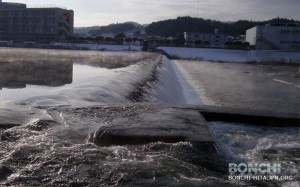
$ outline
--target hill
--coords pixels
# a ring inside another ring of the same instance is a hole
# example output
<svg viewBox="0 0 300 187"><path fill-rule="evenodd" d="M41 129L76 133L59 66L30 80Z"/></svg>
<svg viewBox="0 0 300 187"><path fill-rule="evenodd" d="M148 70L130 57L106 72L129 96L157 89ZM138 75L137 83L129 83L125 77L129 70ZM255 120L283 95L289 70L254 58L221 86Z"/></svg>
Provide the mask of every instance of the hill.
<svg viewBox="0 0 300 187"><path fill-rule="evenodd" d="M215 20L206 19L189 17L177 17L179 18L165 20L151 23L151 24L144 25L134 22L129 22L113 24L110 24L106 26L80 27L74 29L74 33L79 34L88 34L92 35L125 33L134 33L137 35L145 30L148 35L169 37L171 36L176 37L179 33L188 32L214 32L216 28L221 32L226 33L233 36L245 35L246 30L253 27L257 25L264 25L269 23L273 24L280 23L296 23L298 21L281 18L275 18L270 20L264 21L254 21L242 20L235 22L222 22Z"/></svg>
<svg viewBox="0 0 300 187"><path fill-rule="evenodd" d="M77 34L88 34L91 30L95 30L100 28L102 26L93 26L89 27L75 27L74 29L74 33Z"/></svg>
<svg viewBox="0 0 300 187"><path fill-rule="evenodd" d="M144 29L145 28L141 25L137 23L133 22L126 22L124 23L111 24L109 25L100 27L96 29L93 29L88 32L88 34L93 35L107 34L114 33L112 34L123 33L132 32L132 33L140 31Z"/></svg>
<svg viewBox="0 0 300 187"><path fill-rule="evenodd" d="M277 18L270 20L260 22L254 21L243 20L235 22L221 22L219 21L199 18L187 17L179 17L176 19L172 19L161 21L151 23L150 25L146 27L146 33L150 35L159 36L163 36L167 37L171 36L175 37L178 33L189 32L214 32L216 28L221 32L234 36L244 35L247 29L249 29L257 25L264 25L268 23L273 23L271 24L280 23L295 23L295 20L290 20L281 18Z"/></svg>

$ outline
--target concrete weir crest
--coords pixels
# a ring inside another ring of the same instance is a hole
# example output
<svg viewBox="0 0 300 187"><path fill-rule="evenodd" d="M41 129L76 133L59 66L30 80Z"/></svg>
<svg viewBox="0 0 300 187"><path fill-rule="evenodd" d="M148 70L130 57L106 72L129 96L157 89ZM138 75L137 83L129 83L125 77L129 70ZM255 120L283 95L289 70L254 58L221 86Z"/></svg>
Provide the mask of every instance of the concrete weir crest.
<svg viewBox="0 0 300 187"><path fill-rule="evenodd" d="M168 143L176 143L182 141L188 141L197 144L201 143L210 144L214 143L213 139L209 131L205 120L199 112L176 108L167 108L163 107L154 110L150 109L145 112L138 114L132 118L118 118L104 126L100 127L96 132L91 135L90 141L100 146L135 144L142 144L160 141Z"/></svg>

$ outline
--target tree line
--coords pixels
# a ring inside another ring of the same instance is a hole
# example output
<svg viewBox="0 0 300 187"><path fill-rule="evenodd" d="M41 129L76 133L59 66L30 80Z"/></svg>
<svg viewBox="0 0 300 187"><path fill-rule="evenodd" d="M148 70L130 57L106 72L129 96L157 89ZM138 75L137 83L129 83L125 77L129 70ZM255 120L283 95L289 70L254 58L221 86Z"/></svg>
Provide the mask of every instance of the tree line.
<svg viewBox="0 0 300 187"><path fill-rule="evenodd" d="M140 38L136 36L132 37L126 37L125 33L119 32L110 37L104 37L100 35L88 35L90 36L76 35L70 36L66 39L69 41L73 43L94 43L109 44L113 44L122 45L124 41L128 43L134 42L134 43L138 41L141 42L145 41L144 40L143 38Z"/></svg>
<svg viewBox="0 0 300 187"><path fill-rule="evenodd" d="M196 18L187 16L185 17L179 17L176 19L171 19L162 21L154 22L146 27L146 33L150 35L156 36L171 37L176 37L179 33L188 32L202 32L213 33L216 28L219 32L228 34L234 36L245 35L247 30L255 26L260 25L272 24L291 23L299 23L296 21L291 19L279 18L275 18L270 20L264 21L254 21L242 20L235 22L223 22L215 20Z"/></svg>
<svg viewBox="0 0 300 187"><path fill-rule="evenodd" d="M99 28L91 30L87 33L90 35L95 35L108 34L112 33L115 34L120 33L124 33L129 31L133 31L137 32L143 27L134 24L130 22L125 22L127 23L123 23L111 24L106 26L102 26Z"/></svg>

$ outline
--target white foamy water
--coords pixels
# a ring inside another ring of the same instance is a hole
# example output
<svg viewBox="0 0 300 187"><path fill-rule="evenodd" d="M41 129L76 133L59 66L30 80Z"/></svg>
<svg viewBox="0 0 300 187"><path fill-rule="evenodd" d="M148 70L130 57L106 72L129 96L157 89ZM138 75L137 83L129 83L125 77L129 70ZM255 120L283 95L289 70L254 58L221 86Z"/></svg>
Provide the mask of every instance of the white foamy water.
<svg viewBox="0 0 300 187"><path fill-rule="evenodd" d="M223 150L229 161L236 163L260 163L264 162L273 163L281 163L281 176L292 176L294 182L288 181L276 181L279 186L296 186L300 184L294 181L299 180L299 174L300 168L298 163L300 154L300 132L299 128L271 127L263 127L244 124L219 122L209 122L209 128L214 137L216 142Z"/></svg>

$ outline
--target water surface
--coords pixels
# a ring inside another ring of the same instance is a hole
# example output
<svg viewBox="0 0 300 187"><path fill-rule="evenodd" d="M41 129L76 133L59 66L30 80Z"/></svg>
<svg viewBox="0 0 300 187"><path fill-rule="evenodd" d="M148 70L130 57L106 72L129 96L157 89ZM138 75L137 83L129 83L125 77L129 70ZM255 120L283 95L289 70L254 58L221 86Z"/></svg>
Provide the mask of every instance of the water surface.
<svg viewBox="0 0 300 187"><path fill-rule="evenodd" d="M89 135L94 132L100 127L117 121L121 122L129 118L139 124L139 114L153 111L162 104L197 104L201 104L204 98L197 98L197 94L193 88L176 67L173 62L158 54L150 53L70 51L46 50L14 49L0 48L0 123L16 125L11 128L0 128L0 185L11 186L168 186L297 186L298 177L293 181L249 182L245 181L227 181L227 167L215 167L214 159L204 157L202 152L189 142L168 143L158 142L140 145L132 145L100 147L88 142ZM299 132L298 128L283 128L259 127L247 124L239 124L219 122L211 122L207 124L216 142L217 146L222 148L223 154L219 157L223 162L256 161L281 162L286 175L299 176L299 151L300 147ZM153 107L149 102L158 103Z"/></svg>

